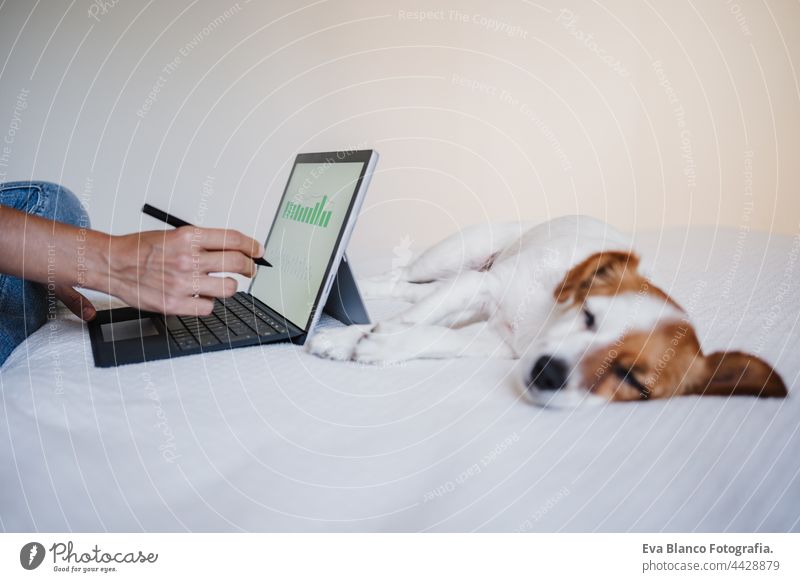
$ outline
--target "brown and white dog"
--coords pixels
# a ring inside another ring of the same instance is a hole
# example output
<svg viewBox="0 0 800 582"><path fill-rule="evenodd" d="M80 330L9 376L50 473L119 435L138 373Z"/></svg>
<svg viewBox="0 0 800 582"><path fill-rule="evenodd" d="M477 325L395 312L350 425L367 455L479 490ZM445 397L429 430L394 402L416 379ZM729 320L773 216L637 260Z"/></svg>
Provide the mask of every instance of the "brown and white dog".
<svg viewBox="0 0 800 582"><path fill-rule="evenodd" d="M639 261L628 238L599 220L571 215L534 226L516 223L470 227L439 243L397 272L360 282L366 296L399 298L413 305L390 320L373 325L321 330L306 343L309 352L322 357L371 363L391 363L416 358L493 357L519 359L515 375L524 392L538 404L565 407L610 401L632 401L693 394L783 397L788 393L780 376L762 359L740 352L703 353L696 334L681 306L639 272Z"/></svg>

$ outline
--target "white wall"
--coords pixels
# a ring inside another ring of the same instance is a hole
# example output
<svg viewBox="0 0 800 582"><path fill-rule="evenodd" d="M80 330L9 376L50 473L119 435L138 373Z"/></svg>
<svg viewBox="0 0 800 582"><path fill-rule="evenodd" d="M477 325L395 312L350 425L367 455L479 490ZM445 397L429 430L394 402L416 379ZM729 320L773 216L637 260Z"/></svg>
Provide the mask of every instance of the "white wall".
<svg viewBox="0 0 800 582"><path fill-rule="evenodd" d="M0 179L45 179L61 182L85 197L96 227L120 233L157 225L137 212L145 200L207 225L228 225L265 236L295 152L362 146L378 148L383 157L353 244L353 253L390 249L408 235L413 251L463 225L481 220L534 219L574 212L594 214L625 228L683 224L717 224L795 233L800 223L800 94L797 65L800 54L800 2L663 1L557 2L447 0L274 2L85 0L72 2L7 0L0 4L0 115ZM422 21L414 11L430 11Z"/></svg>

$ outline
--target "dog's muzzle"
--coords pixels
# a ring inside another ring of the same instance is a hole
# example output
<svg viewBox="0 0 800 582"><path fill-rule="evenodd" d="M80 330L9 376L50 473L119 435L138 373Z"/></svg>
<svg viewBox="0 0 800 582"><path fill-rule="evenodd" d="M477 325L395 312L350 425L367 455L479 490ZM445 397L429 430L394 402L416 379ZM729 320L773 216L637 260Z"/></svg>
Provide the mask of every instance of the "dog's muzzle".
<svg viewBox="0 0 800 582"><path fill-rule="evenodd" d="M568 367L564 361L549 355L544 355L537 359L531 371L527 384L529 389L534 387L540 390L547 391L553 391L561 389L566 383L568 375Z"/></svg>

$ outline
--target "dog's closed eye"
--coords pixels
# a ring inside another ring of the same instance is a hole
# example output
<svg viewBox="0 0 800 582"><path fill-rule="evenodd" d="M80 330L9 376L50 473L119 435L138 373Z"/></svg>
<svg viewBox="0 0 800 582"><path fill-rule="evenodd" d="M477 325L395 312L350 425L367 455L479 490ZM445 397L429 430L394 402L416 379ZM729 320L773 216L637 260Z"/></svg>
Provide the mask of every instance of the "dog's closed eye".
<svg viewBox="0 0 800 582"><path fill-rule="evenodd" d="M641 399L648 399L650 395L650 389L646 386L635 376L632 368L628 368L620 365L614 366L614 374L622 381L626 383L638 391Z"/></svg>
<svg viewBox="0 0 800 582"><path fill-rule="evenodd" d="M595 325L596 323L594 314L585 308L583 309L584 321L587 329L591 330L595 330Z"/></svg>

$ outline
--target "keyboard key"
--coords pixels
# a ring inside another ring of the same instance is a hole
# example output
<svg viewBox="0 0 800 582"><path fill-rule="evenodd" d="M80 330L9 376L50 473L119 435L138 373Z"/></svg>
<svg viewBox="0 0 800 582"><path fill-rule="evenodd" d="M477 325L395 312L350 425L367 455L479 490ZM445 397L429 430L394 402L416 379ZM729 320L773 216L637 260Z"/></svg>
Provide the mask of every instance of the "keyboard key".
<svg viewBox="0 0 800 582"><path fill-rule="evenodd" d="M236 335L227 331L222 331L215 333L216 338L223 344L229 344L237 339Z"/></svg>
<svg viewBox="0 0 800 582"><path fill-rule="evenodd" d="M275 330L272 328L263 324L255 326L255 332L260 336L266 336L275 334Z"/></svg>
<svg viewBox="0 0 800 582"><path fill-rule="evenodd" d="M206 316L170 316L165 319L171 335L181 349L193 349L199 346L207 347L221 343L229 343L269 336L279 333L286 333L286 327L269 314L256 306L252 298L240 292L233 297L216 300L211 314Z"/></svg>
<svg viewBox="0 0 800 582"><path fill-rule="evenodd" d="M173 337L173 341L178 345L179 349L184 350L194 348L198 346L198 344L193 338L189 337Z"/></svg>

